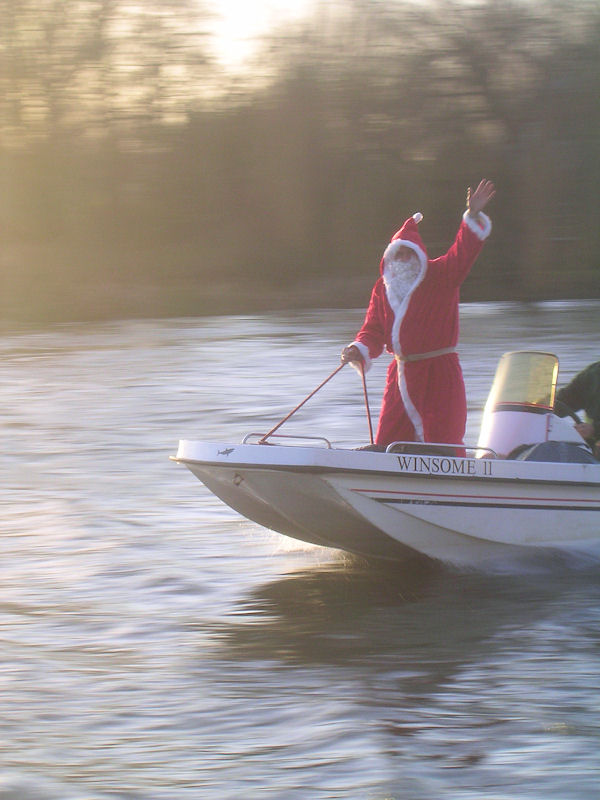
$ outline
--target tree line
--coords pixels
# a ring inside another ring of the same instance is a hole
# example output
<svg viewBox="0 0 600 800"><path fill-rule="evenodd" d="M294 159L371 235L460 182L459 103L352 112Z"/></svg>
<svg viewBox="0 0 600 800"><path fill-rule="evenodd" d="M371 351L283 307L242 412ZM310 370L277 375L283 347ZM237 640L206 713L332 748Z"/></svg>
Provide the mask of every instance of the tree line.
<svg viewBox="0 0 600 800"><path fill-rule="evenodd" d="M499 190L491 211L495 230L462 292L463 300L532 300L600 295L600 244L597 221L600 179L600 7L595 0L509 1L433 0L429 3L388 0L321 0L308 18L266 34L247 73L231 77L210 55L210 7L193 0L149 0L141 5L119 0L0 0L0 167L0 286L3 317L68 319L147 314L201 314L305 306L364 305L389 235L415 210L424 212L421 231L431 256L440 254L451 242L463 209L465 189L483 176L494 180Z"/></svg>

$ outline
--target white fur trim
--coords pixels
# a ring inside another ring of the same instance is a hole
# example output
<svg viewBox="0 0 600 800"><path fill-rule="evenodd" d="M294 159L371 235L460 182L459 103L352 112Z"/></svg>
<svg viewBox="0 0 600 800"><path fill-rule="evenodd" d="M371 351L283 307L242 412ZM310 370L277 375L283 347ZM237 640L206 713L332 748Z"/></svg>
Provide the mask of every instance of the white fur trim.
<svg viewBox="0 0 600 800"><path fill-rule="evenodd" d="M398 252L402 247L406 247L415 252L422 266L427 266L427 257L425 251L409 240L397 239L389 243L383 254L384 267L389 262L394 260Z"/></svg>
<svg viewBox="0 0 600 800"><path fill-rule="evenodd" d="M482 241L488 237L492 229L492 224L490 218L482 212L479 212L476 217L470 215L468 209L463 215L463 220L466 224L476 235Z"/></svg>
<svg viewBox="0 0 600 800"><path fill-rule="evenodd" d="M353 346L357 348L363 358L364 364L364 373L368 372L371 368L372 364L368 349L363 343L357 341L353 341L349 346ZM356 362L349 362L352 367L361 375L361 370L360 365Z"/></svg>
<svg viewBox="0 0 600 800"><path fill-rule="evenodd" d="M411 399L408 389L405 373L405 368L403 363L397 361L398 379L398 384L400 393L405 409L414 428L418 441L425 442L422 418Z"/></svg>

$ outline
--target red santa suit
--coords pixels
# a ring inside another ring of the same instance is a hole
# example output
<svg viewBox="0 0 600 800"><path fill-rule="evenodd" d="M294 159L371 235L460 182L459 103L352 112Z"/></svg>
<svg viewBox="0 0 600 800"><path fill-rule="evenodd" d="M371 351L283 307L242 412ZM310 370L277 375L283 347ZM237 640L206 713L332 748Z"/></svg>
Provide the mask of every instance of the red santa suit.
<svg viewBox="0 0 600 800"><path fill-rule="evenodd" d="M384 348L395 357L389 365L375 443L386 447L391 441L415 441L449 443L462 443L466 424L466 398L462 372L456 350L459 332L459 288L469 272L491 230L491 220L481 212L474 218L465 212L454 242L445 255L429 261L417 228L422 216L419 212L409 219L393 237L382 258L379 278L374 286L364 322L353 343L363 356L365 371L370 368L372 360L381 354ZM412 269L399 269L394 265L401 247L407 247L418 256Z"/></svg>

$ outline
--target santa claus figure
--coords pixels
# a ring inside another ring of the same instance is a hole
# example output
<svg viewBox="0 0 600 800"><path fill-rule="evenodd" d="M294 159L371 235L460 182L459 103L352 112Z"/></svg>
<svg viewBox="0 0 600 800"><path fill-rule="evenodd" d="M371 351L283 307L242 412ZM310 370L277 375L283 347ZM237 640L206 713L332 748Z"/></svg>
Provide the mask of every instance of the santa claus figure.
<svg viewBox="0 0 600 800"><path fill-rule="evenodd" d="M466 399L463 377L456 349L459 332L459 290L491 231L491 220L481 212L495 193L493 183L483 179L475 191L467 193L467 208L453 244L445 255L429 260L418 230L421 214L414 214L393 237L381 260L380 276L374 286L364 322L354 341L342 351L342 362L361 363L366 372L384 348L394 357L389 366L375 443L382 448L394 441L411 441L462 444L466 425Z"/></svg>

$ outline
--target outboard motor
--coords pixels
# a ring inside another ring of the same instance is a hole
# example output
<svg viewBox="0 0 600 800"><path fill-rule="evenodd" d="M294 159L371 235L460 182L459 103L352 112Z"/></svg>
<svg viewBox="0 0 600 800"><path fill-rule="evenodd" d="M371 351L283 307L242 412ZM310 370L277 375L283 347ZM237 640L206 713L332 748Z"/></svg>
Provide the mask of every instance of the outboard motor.
<svg viewBox="0 0 600 800"><path fill-rule="evenodd" d="M564 442L585 447L585 442L570 423L565 419L560 418L553 413L555 391L558 374L558 358L550 353L526 351L515 351L504 354L500 359L484 411L478 446L493 451L500 457L509 457L515 450L545 442Z"/></svg>
<svg viewBox="0 0 600 800"><path fill-rule="evenodd" d="M562 441L549 441L532 445L525 445L518 448L511 454L511 458L522 461L531 461L561 463L588 463L597 464L598 462L589 448L583 442L578 444Z"/></svg>

